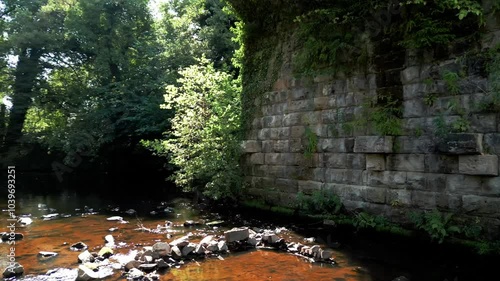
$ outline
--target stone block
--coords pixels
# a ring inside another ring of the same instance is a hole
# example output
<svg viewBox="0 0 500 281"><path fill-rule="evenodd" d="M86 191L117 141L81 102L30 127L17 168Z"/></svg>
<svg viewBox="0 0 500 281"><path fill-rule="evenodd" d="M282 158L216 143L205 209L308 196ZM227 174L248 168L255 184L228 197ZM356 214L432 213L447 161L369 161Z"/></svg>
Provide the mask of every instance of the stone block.
<svg viewBox="0 0 500 281"><path fill-rule="evenodd" d="M464 133L458 133L454 134L449 134L439 143L437 147L439 152L446 154L462 155L465 154L481 154L483 151L482 142L483 136L482 134Z"/></svg>
<svg viewBox="0 0 500 281"><path fill-rule="evenodd" d="M481 192L483 194L500 195L500 177L487 177L489 178L484 178L483 181Z"/></svg>
<svg viewBox="0 0 500 281"><path fill-rule="evenodd" d="M321 119L323 123L327 124L336 123L338 119L338 113L337 109L331 109L327 110L322 110L321 113Z"/></svg>
<svg viewBox="0 0 500 281"><path fill-rule="evenodd" d="M426 188L427 178L427 174L423 173L415 172L407 172L406 177L407 177L406 182L407 188L412 189L421 190L425 190Z"/></svg>
<svg viewBox="0 0 500 281"><path fill-rule="evenodd" d="M385 155L383 154L367 154L366 157L366 170L377 171L381 171L385 170Z"/></svg>
<svg viewBox="0 0 500 281"><path fill-rule="evenodd" d="M291 126L295 126L300 124L301 120L302 113L288 113L283 116L283 126L287 126L287 127Z"/></svg>
<svg viewBox="0 0 500 281"><path fill-rule="evenodd" d="M317 110L323 110L331 107L330 104L331 97L325 96L321 96L323 97L317 97L313 99L314 105L314 109Z"/></svg>
<svg viewBox="0 0 500 281"><path fill-rule="evenodd" d="M304 88L297 88L290 91L289 92L289 99L293 101L296 100L303 100L307 99L311 97L311 93L308 89Z"/></svg>
<svg viewBox="0 0 500 281"><path fill-rule="evenodd" d="M387 160L386 169L389 170L399 171L422 172L425 170L424 162L425 156L424 154L393 154L387 156Z"/></svg>
<svg viewBox="0 0 500 281"><path fill-rule="evenodd" d="M374 203L385 203L386 199L386 195L387 189L385 188L374 187L364 186L362 189L361 196L363 200L364 201Z"/></svg>
<svg viewBox="0 0 500 281"><path fill-rule="evenodd" d="M446 188L447 192L461 194L474 194L478 193L481 189L482 182L482 178L480 176L464 175L455 174L451 174L447 176Z"/></svg>
<svg viewBox="0 0 500 281"><path fill-rule="evenodd" d="M241 241L246 239L249 238L249 229L245 227L246 228L234 228L230 230L224 232L225 239L227 243L229 243L237 241Z"/></svg>
<svg viewBox="0 0 500 281"><path fill-rule="evenodd" d="M325 181L329 183L344 183L346 182L347 174L346 176L347 170L343 169L326 169L325 172Z"/></svg>
<svg viewBox="0 0 500 281"><path fill-rule="evenodd" d="M414 136L405 136L395 137L395 141L398 153L430 153L435 151L435 144L431 136L427 135L418 137Z"/></svg>
<svg viewBox="0 0 500 281"><path fill-rule="evenodd" d="M472 132L483 133L492 133L497 132L497 114L493 113L494 114L473 114L471 115L469 120L470 120L471 127L470 128Z"/></svg>
<svg viewBox="0 0 500 281"><path fill-rule="evenodd" d="M276 165L281 164L282 160L281 159L281 154L279 153L265 153L264 155L265 159L263 165L264 163L267 165Z"/></svg>
<svg viewBox="0 0 500 281"><path fill-rule="evenodd" d="M464 210L473 214L480 214L492 216L496 217L500 217L500 198L488 197L479 196L473 195L462 195L463 207Z"/></svg>
<svg viewBox="0 0 500 281"><path fill-rule="evenodd" d="M314 100L312 99L307 99L305 100L301 100L291 101L288 107L290 113L291 112L301 112L310 111L314 110L315 105L314 104Z"/></svg>
<svg viewBox="0 0 500 281"><path fill-rule="evenodd" d="M324 184L324 183L316 181L298 181L298 191L308 195L310 195L317 191L320 191L322 188Z"/></svg>
<svg viewBox="0 0 500 281"><path fill-rule="evenodd" d="M425 184L425 189L429 191L438 192L442 192L446 190L447 184L447 176L444 174L436 174L426 173L425 176L426 181Z"/></svg>
<svg viewBox="0 0 500 281"><path fill-rule="evenodd" d="M294 126L290 128L290 134L291 138L301 138L305 137L306 126Z"/></svg>
<svg viewBox="0 0 500 281"><path fill-rule="evenodd" d="M352 169L361 169L361 170L366 168L366 158L365 154L357 153L348 153L346 158L346 162L347 168Z"/></svg>
<svg viewBox="0 0 500 281"><path fill-rule="evenodd" d="M433 154L425 155L425 171L431 173L458 173L458 156L452 155L443 155Z"/></svg>
<svg viewBox="0 0 500 281"><path fill-rule="evenodd" d="M431 209L436 209L437 203L437 193L433 192L429 192L413 190L411 193L411 201L412 201L411 205L418 208L422 209L433 210Z"/></svg>
<svg viewBox="0 0 500 281"><path fill-rule="evenodd" d="M345 175L344 182L348 184L362 185L366 183L366 173L364 173L364 170L356 170L346 169Z"/></svg>
<svg viewBox="0 0 500 281"><path fill-rule="evenodd" d="M311 176L311 177L314 181L318 181L323 182L325 181L325 177L326 169L324 168L314 168L310 170Z"/></svg>
<svg viewBox="0 0 500 281"><path fill-rule="evenodd" d="M262 118L254 118L252 121L252 128L257 129L261 129L262 127Z"/></svg>
<svg viewBox="0 0 500 281"><path fill-rule="evenodd" d="M273 151L276 152L289 152L289 140L278 140L274 142L273 147Z"/></svg>
<svg viewBox="0 0 500 281"><path fill-rule="evenodd" d="M358 75L358 76L351 77L348 79L347 80L347 91L350 92L361 91L367 89L368 85L368 82L366 77L362 75Z"/></svg>
<svg viewBox="0 0 500 281"><path fill-rule="evenodd" d="M385 203L392 206L398 206L403 205L407 206L411 205L411 192L410 190L400 189L387 189L386 192L386 201Z"/></svg>
<svg viewBox="0 0 500 281"><path fill-rule="evenodd" d="M242 142L241 146L244 153L252 153L261 152L262 150L262 144L260 141L252 140L247 140Z"/></svg>
<svg viewBox="0 0 500 281"><path fill-rule="evenodd" d="M331 138L327 139L319 139L318 142L318 146L319 152L346 152L345 141L343 138Z"/></svg>
<svg viewBox="0 0 500 281"><path fill-rule="evenodd" d="M250 155L249 162L250 164L255 165L263 165L264 163L264 153L253 153Z"/></svg>
<svg viewBox="0 0 500 281"><path fill-rule="evenodd" d="M258 131L258 140L269 140L271 137L271 129L269 128L264 128L259 130Z"/></svg>
<svg viewBox="0 0 500 281"><path fill-rule="evenodd" d="M293 153L302 152L304 151L304 148L302 140L299 138L294 138L290 140L289 141L289 151Z"/></svg>
<svg viewBox="0 0 500 281"><path fill-rule="evenodd" d="M407 67L407 68L401 71L401 82L403 85L413 83L419 82L420 78L420 74L421 70L420 66L410 66L412 67Z"/></svg>
<svg viewBox="0 0 500 281"><path fill-rule="evenodd" d="M403 85L403 96L404 100L410 100L418 98L423 98L425 94L425 84L419 83L412 83L414 84L409 84Z"/></svg>
<svg viewBox="0 0 500 281"><path fill-rule="evenodd" d="M270 177L276 178L280 178L284 177L285 173L286 166L280 165L272 165L268 166L266 171L265 172L265 176Z"/></svg>
<svg viewBox="0 0 500 281"><path fill-rule="evenodd" d="M319 111L312 111L308 112L304 112L300 118L300 124L308 126L313 126L320 123L321 117L321 112Z"/></svg>
<svg viewBox="0 0 500 281"><path fill-rule="evenodd" d="M343 153L324 153L323 155L323 159L325 167L330 168L346 168L347 158L347 154Z"/></svg>
<svg viewBox="0 0 500 281"><path fill-rule="evenodd" d="M489 152L488 153L500 155L500 133L492 133L490 134L485 134L484 137L485 150Z"/></svg>
<svg viewBox="0 0 500 281"><path fill-rule="evenodd" d="M280 116L266 116L262 118L262 124L264 128L273 128L280 127L283 125L282 122L282 117Z"/></svg>
<svg viewBox="0 0 500 281"><path fill-rule="evenodd" d="M289 179L280 178L276 179L276 184L275 184L278 190L282 191L280 192L291 193L296 193L299 191L298 186L298 181L293 179Z"/></svg>
<svg viewBox="0 0 500 281"><path fill-rule="evenodd" d="M354 152L359 153L393 153L393 137L389 136L360 136L355 138L354 148Z"/></svg>
<svg viewBox="0 0 500 281"><path fill-rule="evenodd" d="M427 115L427 108L426 106L421 99L417 99L413 100L408 100L403 102L403 118L419 117L423 117Z"/></svg>
<svg viewBox="0 0 500 281"><path fill-rule="evenodd" d="M383 174L383 181L385 185L393 187L401 187L405 185L407 180L407 172L391 171L384 171Z"/></svg>
<svg viewBox="0 0 500 281"><path fill-rule="evenodd" d="M459 173L463 174L474 175L498 176L498 155L459 155Z"/></svg>
<svg viewBox="0 0 500 281"><path fill-rule="evenodd" d="M454 211L462 208L462 196L458 195L451 194L445 193L440 193L436 194L436 201L437 207L441 208L442 209L447 209L452 210Z"/></svg>
<svg viewBox="0 0 500 281"><path fill-rule="evenodd" d="M289 127L284 127L280 128L271 128L270 131L270 139L287 139L290 137L291 131Z"/></svg>

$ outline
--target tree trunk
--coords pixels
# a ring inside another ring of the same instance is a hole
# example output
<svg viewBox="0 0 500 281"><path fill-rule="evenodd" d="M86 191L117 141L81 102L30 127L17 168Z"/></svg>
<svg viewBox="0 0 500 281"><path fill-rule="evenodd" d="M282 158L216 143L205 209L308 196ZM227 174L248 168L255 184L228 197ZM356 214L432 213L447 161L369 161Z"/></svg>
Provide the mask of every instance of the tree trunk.
<svg viewBox="0 0 500 281"><path fill-rule="evenodd" d="M37 76L41 73L42 69L40 65L39 60L42 54L42 50L38 49L33 49L27 48L20 54L14 76L15 78L13 89L14 94L12 100L13 105L10 111L8 124L4 140L2 151L10 150L18 145L22 136L22 132L27 112L32 103L33 92L36 84Z"/></svg>
<svg viewBox="0 0 500 281"><path fill-rule="evenodd" d="M4 136L5 132L6 122L6 107L4 104L0 104L0 142L3 141Z"/></svg>

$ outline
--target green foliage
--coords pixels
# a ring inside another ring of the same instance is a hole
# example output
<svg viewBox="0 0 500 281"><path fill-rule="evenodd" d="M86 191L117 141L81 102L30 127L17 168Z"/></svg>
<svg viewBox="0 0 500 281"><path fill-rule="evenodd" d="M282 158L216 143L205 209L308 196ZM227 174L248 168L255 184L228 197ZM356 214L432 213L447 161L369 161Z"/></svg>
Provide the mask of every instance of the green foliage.
<svg viewBox="0 0 500 281"><path fill-rule="evenodd" d="M364 212L361 212L356 215L354 222L354 226L359 229L362 228L374 228L374 229L387 227L390 223L382 216L374 216L368 213Z"/></svg>
<svg viewBox="0 0 500 281"><path fill-rule="evenodd" d="M301 192L298 193L296 198L297 206L299 209L304 211L309 214L320 214L331 215L338 214L342 208L342 204L340 198L336 194L331 191L325 190L318 191L314 191L311 196L306 195Z"/></svg>
<svg viewBox="0 0 500 281"><path fill-rule="evenodd" d="M305 133L306 143L304 150L304 155L306 158L310 158L313 156L317 149L318 140L318 136L312 131L310 127L306 127L305 129Z"/></svg>
<svg viewBox="0 0 500 281"><path fill-rule="evenodd" d="M437 100L437 96L435 94L429 93L424 96L424 103L428 106L433 106L436 100Z"/></svg>
<svg viewBox="0 0 500 281"><path fill-rule="evenodd" d="M447 0L439 1L409 0L402 3L405 8L403 14L405 20L401 27L400 32L404 35L400 44L407 48L412 48L416 49L432 47L440 45L446 45L459 36L463 36L464 25L473 23L479 26L483 24L483 11L480 1L470 0Z"/></svg>
<svg viewBox="0 0 500 281"><path fill-rule="evenodd" d="M401 118L402 110L400 106L400 102L389 97L385 98L381 98L377 104L373 107L370 115L369 122L374 125L375 130L381 135L392 135L394 136L403 134L402 133Z"/></svg>
<svg viewBox="0 0 500 281"><path fill-rule="evenodd" d="M199 190L214 198L233 197L238 195L242 183L239 166L240 148L239 144L240 90L239 80L233 80L230 74L215 70L212 64L205 59L201 59L198 65L193 65L180 71L179 86L169 85L165 97L165 108L174 109L176 114L172 119L172 127L170 135L163 143L170 156L170 161L179 168L173 176L176 184L186 190Z"/></svg>
<svg viewBox="0 0 500 281"><path fill-rule="evenodd" d="M431 240L435 240L439 243L443 242L445 238L457 233L461 233L461 229L457 226L452 224L451 217L452 219L453 214L443 214L436 210L431 212L417 213L413 212L409 214L409 218L415 225L417 229L423 230L430 236Z"/></svg>
<svg viewBox="0 0 500 281"><path fill-rule="evenodd" d="M384 136L388 135L393 136L402 135L402 121L401 117L402 111L400 101L389 96L379 96L376 100L368 101L363 104L363 109L361 115L356 117L356 119L352 121L343 124L348 124L346 128L350 131L354 130L356 128L370 128L380 135Z"/></svg>

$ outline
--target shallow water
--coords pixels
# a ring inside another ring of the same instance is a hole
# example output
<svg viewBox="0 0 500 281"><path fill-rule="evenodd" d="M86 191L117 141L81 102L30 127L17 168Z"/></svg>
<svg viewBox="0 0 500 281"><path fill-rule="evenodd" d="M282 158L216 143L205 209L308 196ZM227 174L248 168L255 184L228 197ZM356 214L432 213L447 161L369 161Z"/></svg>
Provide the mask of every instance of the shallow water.
<svg viewBox="0 0 500 281"><path fill-rule="evenodd" d="M115 250L115 254L127 254L144 246L150 246L159 241L169 242L178 237L191 233L193 242L208 234L223 235L224 230L237 226L245 225L273 229L277 227L285 226L278 235L289 241L307 243L303 240L319 230L300 227L301 231L294 229L292 222L279 222L271 217L256 219L247 214L239 215L218 214L194 208L188 199L177 199L169 201L111 200L94 195L84 195L68 192L57 195L41 196L26 194L17 200L16 215L30 215L34 222L30 225L23 227L18 225L16 231L24 234L24 239L17 241L15 247L16 261L25 267L25 276L36 278L51 269L64 268L73 269L78 267L77 257L80 252L70 251L69 245L81 241L89 245L89 251L99 251L105 244L104 235L112 234L118 246ZM323 280L365 281L391 280L401 275L413 276L413 280L443 280L448 276L450 281L458 275L457 271L441 264L425 263L426 259L401 249L400 253L397 245L377 245L372 248L368 243L365 250L348 246L334 249L335 265L311 263L304 259L289 253L261 249L223 255L224 260L212 258L189 262L160 275L160 280ZM185 220L202 220L207 221L221 220L232 221L223 227L215 228L204 225L193 227L183 227ZM174 222L168 233L152 233L138 230L139 226L156 230L158 225L164 225L166 220ZM7 243L0 243L0 267L2 271L8 264L7 253L10 247ZM311 243L327 248L336 237L329 236ZM56 257L45 259L38 256L39 251L51 251L59 253ZM45 221L41 216L55 212L68 216ZM109 216L122 216L127 223L106 220ZM383 259L384 256L391 256L391 260L403 260L402 264L394 264ZM111 280L123 279L120 270L116 270L116 274L107 279ZM4 210L0 215L1 222L7 222L7 214ZM131 208L137 210L136 214L124 213ZM0 202L0 207L3 211L6 207L4 202ZM39 208L39 204L45 204L47 209ZM110 233L109 228L118 228ZM3 226L1 231L8 231ZM157 212L154 216L151 211ZM468 280L464 278L455 280Z"/></svg>

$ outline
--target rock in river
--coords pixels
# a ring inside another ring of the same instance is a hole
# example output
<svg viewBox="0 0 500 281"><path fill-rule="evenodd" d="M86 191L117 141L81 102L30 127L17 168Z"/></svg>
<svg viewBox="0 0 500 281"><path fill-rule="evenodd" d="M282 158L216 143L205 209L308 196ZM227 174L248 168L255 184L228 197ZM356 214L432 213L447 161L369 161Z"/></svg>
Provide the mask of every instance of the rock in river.
<svg viewBox="0 0 500 281"><path fill-rule="evenodd" d="M85 243L81 242L76 242L78 243L75 243L70 246L70 250L75 251L79 251L87 249L88 247Z"/></svg>
<svg viewBox="0 0 500 281"><path fill-rule="evenodd" d="M0 233L2 241L15 240L20 240L24 238L24 235L20 233L8 232L2 232Z"/></svg>
<svg viewBox="0 0 500 281"><path fill-rule="evenodd" d="M227 242L229 243L237 241L241 241L247 239L249 236L249 229L247 228L234 228L232 229L224 232L224 233L226 241Z"/></svg>
<svg viewBox="0 0 500 281"><path fill-rule="evenodd" d="M19 276L23 274L24 272L24 267L18 263L16 261L15 263L9 266L4 270L3 275L4 278L9 278Z"/></svg>

